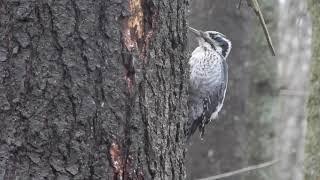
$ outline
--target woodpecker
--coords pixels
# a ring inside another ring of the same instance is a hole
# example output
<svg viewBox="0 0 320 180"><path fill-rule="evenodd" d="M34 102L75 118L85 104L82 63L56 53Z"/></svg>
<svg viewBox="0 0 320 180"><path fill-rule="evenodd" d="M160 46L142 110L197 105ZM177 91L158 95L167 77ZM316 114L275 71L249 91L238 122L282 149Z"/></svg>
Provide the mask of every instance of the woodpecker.
<svg viewBox="0 0 320 180"><path fill-rule="evenodd" d="M189 60L190 69L189 84L189 95L188 99L189 117L187 125L187 140L193 135L197 128L199 129L201 139L203 138L205 126L207 124L212 120L217 118L219 112L222 108L224 102L228 80L228 67L226 59L231 51L231 41L226 38L226 36L221 33L214 31L202 31L189 27L190 31L195 34L200 45L192 52L192 56Z"/></svg>

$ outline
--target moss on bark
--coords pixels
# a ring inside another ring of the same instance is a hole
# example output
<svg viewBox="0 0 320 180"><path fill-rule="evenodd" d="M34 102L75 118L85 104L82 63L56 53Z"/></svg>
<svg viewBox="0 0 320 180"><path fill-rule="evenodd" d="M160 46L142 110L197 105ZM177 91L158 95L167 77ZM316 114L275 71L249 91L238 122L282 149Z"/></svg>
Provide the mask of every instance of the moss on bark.
<svg viewBox="0 0 320 180"><path fill-rule="evenodd" d="M309 8L312 15L313 27L313 36L312 40L313 50L311 71L311 75L310 92L307 105L308 116L307 119L307 134L306 141L305 158L306 167L305 174L305 180L315 180L320 178L320 153L319 155L320 149L320 117L320 10L319 12L320 5L320 1L316 0L309 0Z"/></svg>

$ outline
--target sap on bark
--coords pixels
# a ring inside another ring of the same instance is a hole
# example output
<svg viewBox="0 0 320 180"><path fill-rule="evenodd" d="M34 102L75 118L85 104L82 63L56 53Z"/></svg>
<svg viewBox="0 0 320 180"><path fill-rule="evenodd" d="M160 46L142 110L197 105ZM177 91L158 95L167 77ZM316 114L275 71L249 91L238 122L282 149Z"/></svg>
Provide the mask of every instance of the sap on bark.
<svg viewBox="0 0 320 180"><path fill-rule="evenodd" d="M137 58L145 62L147 55L147 50L149 47L151 41L154 36L156 29L157 31L158 11L154 7L153 3L146 0L129 0L129 5L128 9L130 13L130 16L126 17L123 22L122 32L123 42L125 48L123 52L125 54L131 54L129 55L123 55L123 64L126 70L125 75L125 81L127 82L127 86L129 90L129 93L132 92L135 85L135 59Z"/></svg>
<svg viewBox="0 0 320 180"><path fill-rule="evenodd" d="M113 169L113 179L135 179L140 180L144 179L144 175L142 169L143 168L137 167L135 168L132 164L133 160L131 155L124 152L120 145L114 142L113 142L110 147L109 152L111 157L111 161Z"/></svg>
<svg viewBox="0 0 320 180"><path fill-rule="evenodd" d="M123 32L123 42L128 51L131 52L138 51L140 59L145 60L146 56L146 51L148 48L151 40L154 36L156 29L157 31L158 11L154 7L153 3L145 0L129 0L129 11L131 15L125 18L124 20L122 32Z"/></svg>

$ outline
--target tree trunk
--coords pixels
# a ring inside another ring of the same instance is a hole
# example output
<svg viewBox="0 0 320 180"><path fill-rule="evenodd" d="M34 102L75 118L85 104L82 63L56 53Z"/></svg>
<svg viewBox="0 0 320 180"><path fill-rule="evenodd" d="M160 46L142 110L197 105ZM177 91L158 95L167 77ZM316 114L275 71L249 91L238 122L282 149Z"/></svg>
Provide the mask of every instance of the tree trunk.
<svg viewBox="0 0 320 180"><path fill-rule="evenodd" d="M305 155L305 162L306 166L305 173L305 180L318 180L320 177L320 153L319 155L320 147L320 113L319 108L320 110L320 83L319 85L320 77L320 11L319 13L320 2L316 0L309 0L309 8L311 13L313 26L312 45L313 47L311 68L311 72L310 93L308 98L307 109L308 114L307 121L307 131Z"/></svg>
<svg viewBox="0 0 320 180"><path fill-rule="evenodd" d="M280 88L279 99L278 97L279 105L275 108L278 113L276 119L276 136L277 140L275 144L275 157L282 160L274 167L278 180L303 180L304 175L303 171L304 151L304 147L306 119L306 110L305 106L307 97L306 94L308 88L309 69L311 58L311 22L307 7L307 0L295 0L285 1L279 0L279 6L278 35L279 41L277 61L278 77L278 83Z"/></svg>
<svg viewBox="0 0 320 180"><path fill-rule="evenodd" d="M14 1L0 0L0 113L1 123L0 179L151 179L185 179L184 158L185 151L184 142L184 123L186 119L186 69L187 65L186 48L186 27L185 14L188 2L187 0L154 1L150 0L129 0L125 2L114 0L101 1L87 0L32 1L15 0Z"/></svg>

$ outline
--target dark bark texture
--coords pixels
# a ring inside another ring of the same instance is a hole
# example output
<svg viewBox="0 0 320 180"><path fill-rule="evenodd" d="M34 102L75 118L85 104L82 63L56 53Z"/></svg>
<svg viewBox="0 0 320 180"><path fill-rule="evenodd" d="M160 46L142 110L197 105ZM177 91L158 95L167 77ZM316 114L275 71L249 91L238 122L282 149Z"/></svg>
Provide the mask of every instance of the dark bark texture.
<svg viewBox="0 0 320 180"><path fill-rule="evenodd" d="M184 142L184 123L186 119L186 83L185 85L187 59L186 54L186 27L185 14L188 4L187 0L129 0L125 1L113 0L50 0L46 1L26 0L0 0L0 126L0 179L185 179L184 158L185 151Z"/></svg>

